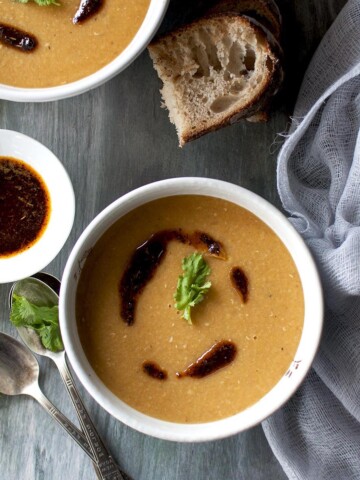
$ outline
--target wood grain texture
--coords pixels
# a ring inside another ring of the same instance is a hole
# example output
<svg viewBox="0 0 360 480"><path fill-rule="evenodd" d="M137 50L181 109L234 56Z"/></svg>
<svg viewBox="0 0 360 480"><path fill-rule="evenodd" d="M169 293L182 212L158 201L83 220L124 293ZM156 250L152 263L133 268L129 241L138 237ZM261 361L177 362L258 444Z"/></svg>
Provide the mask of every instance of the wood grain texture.
<svg viewBox="0 0 360 480"><path fill-rule="evenodd" d="M182 149L178 148L175 130L168 120L166 112L160 108L159 83L146 51L124 72L98 89L73 99L43 104L19 104L0 101L0 127L20 131L41 141L59 157L67 169L73 182L77 205L74 228L63 250L46 270L60 276L72 247L87 224L106 206L121 195L138 186L164 178L182 176L205 176L231 181L254 191L280 207L276 188L276 155L284 138L278 134L286 131L299 86L307 64L321 38L346 0L280 0L285 22L285 47L288 67L287 84L277 103L277 111L267 124L249 124L245 122L204 137ZM267 444L260 426L225 440L199 444L180 444L157 440L133 431L111 417L95 403L79 384L79 389L99 431L120 465L136 480L281 480L286 477ZM90 461L31 398L0 396L0 478L10 480L89 480L95 477ZM75 415L55 367L46 359L40 359L42 387L51 400L75 422ZM173 0L161 30L165 31L172 26L194 16L194 8L201 8L203 1ZM8 321L7 297L10 285L0 285L0 330L17 336Z"/></svg>

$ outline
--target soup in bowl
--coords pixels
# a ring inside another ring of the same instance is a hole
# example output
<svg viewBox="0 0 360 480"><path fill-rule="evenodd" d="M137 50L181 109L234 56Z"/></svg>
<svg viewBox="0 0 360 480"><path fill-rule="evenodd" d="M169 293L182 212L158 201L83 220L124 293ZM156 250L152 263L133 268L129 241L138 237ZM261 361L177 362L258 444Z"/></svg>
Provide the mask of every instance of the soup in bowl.
<svg viewBox="0 0 360 480"><path fill-rule="evenodd" d="M149 42L159 26L170 0L61 0L48 6L40 6L33 0L26 3L4 0L0 5L0 49L1 55L0 66L0 98L18 101L49 101L80 94L105 82L125 68L139 55Z"/></svg>
<svg viewBox="0 0 360 480"><path fill-rule="evenodd" d="M156 437L178 441L204 441L231 435L257 424L281 406L298 387L309 369L319 342L322 324L322 294L318 275L311 256L301 238L282 214L266 201L241 187L217 180L197 178L177 178L154 183L140 188L120 198L96 217L77 242L66 266L60 298L60 320L65 346L74 369L88 391L109 413L133 428Z"/></svg>

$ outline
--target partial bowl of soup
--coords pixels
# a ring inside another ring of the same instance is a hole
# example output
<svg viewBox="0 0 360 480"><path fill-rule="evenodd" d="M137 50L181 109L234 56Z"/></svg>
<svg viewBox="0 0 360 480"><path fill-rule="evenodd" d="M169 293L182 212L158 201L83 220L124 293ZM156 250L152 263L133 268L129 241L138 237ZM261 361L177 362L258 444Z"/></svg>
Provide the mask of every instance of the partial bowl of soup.
<svg viewBox="0 0 360 480"><path fill-rule="evenodd" d="M58 0L47 6L41 6L36 3L44 0L30 0L26 3L4 0L0 4L0 98L8 100L37 102L56 100L80 94L98 86L113 77L129 65L145 48L157 30L167 9L169 0Z"/></svg>
<svg viewBox="0 0 360 480"><path fill-rule="evenodd" d="M34 274L48 265L56 256L63 246L71 231L74 219L75 209L75 199L72 184L67 172L58 158L47 148L36 140L18 132L0 129L0 283L6 283L16 281Z"/></svg>
<svg viewBox="0 0 360 480"><path fill-rule="evenodd" d="M134 429L159 438L176 441L206 441L229 436L256 425L275 411L296 391L310 368L320 340L323 311L321 284L314 262L303 240L284 216L268 202L242 187L218 180L202 178L174 178L146 185L119 198L96 217L80 237L69 258L64 273L60 298L60 323L67 354L79 378L92 397L113 416Z"/></svg>

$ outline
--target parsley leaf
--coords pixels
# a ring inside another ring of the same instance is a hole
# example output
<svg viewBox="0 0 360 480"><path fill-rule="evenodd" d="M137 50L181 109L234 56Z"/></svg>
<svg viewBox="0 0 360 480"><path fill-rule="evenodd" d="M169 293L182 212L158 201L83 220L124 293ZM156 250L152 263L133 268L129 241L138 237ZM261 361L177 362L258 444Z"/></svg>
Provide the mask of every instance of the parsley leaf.
<svg viewBox="0 0 360 480"><path fill-rule="evenodd" d="M46 6L53 5L60 6L60 3L57 2L57 0L32 0L40 6ZM29 0L15 0L19 3L24 3L24 4L29 2Z"/></svg>
<svg viewBox="0 0 360 480"><path fill-rule="evenodd" d="M182 317L190 324L192 324L191 315L191 308L202 301L209 290L211 286L211 281L206 281L206 277L211 273L211 269L205 261L200 253L195 252L189 256L184 258L182 262L182 267L184 274L179 276L178 280L176 293L174 294L175 304L175 308L183 312Z"/></svg>
<svg viewBox="0 0 360 480"><path fill-rule="evenodd" d="M58 318L58 306L56 305L50 307L34 305L24 297L13 294L12 309L11 307L10 318L11 322L17 327L26 327L35 330L38 334L44 347L49 350L55 352L63 350L64 348L61 336Z"/></svg>

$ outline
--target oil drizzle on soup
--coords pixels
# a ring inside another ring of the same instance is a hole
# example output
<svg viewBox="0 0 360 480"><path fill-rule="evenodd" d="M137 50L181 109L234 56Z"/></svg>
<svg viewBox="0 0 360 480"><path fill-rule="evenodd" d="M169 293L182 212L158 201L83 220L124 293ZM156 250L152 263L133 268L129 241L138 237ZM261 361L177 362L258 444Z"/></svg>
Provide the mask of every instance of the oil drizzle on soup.
<svg viewBox="0 0 360 480"><path fill-rule="evenodd" d="M196 231L192 234L184 233L181 229L160 231L155 233L141 245L137 247L131 257L128 265L120 281L119 289L120 297L120 308L121 316L126 323L130 326L134 323L136 303L140 294L148 283L153 277L157 269L163 260L166 253L168 243L174 240L184 244L192 245L206 251L211 255L222 258L225 256L221 243L215 240L209 235L203 232Z"/></svg>
<svg viewBox="0 0 360 480"><path fill-rule="evenodd" d="M167 374L166 370L162 369L156 362L152 361L145 361L143 364L143 371L148 375L153 378L160 380L166 380L168 375Z"/></svg>
<svg viewBox="0 0 360 480"><path fill-rule="evenodd" d="M186 377L187 376L197 378L202 378L230 364L235 358L237 351L236 345L230 341L223 340L215 344L197 359L194 363L190 364L185 370L176 374L178 378Z"/></svg>
<svg viewBox="0 0 360 480"><path fill-rule="evenodd" d="M28 33L5 24L0 24L0 42L8 46L15 48L24 52L30 52L34 50L37 45L37 41L35 36Z"/></svg>
<svg viewBox="0 0 360 480"><path fill-rule="evenodd" d="M80 23L86 20L90 17L97 13L102 6L103 2L103 0L81 0L79 7L77 11L74 16L73 21L74 24Z"/></svg>
<svg viewBox="0 0 360 480"><path fill-rule="evenodd" d="M243 270L239 267L233 267L231 270L230 275L232 283L234 287L239 293L241 296L244 303L246 303L248 299L249 288L249 284L248 279L246 275Z"/></svg>

